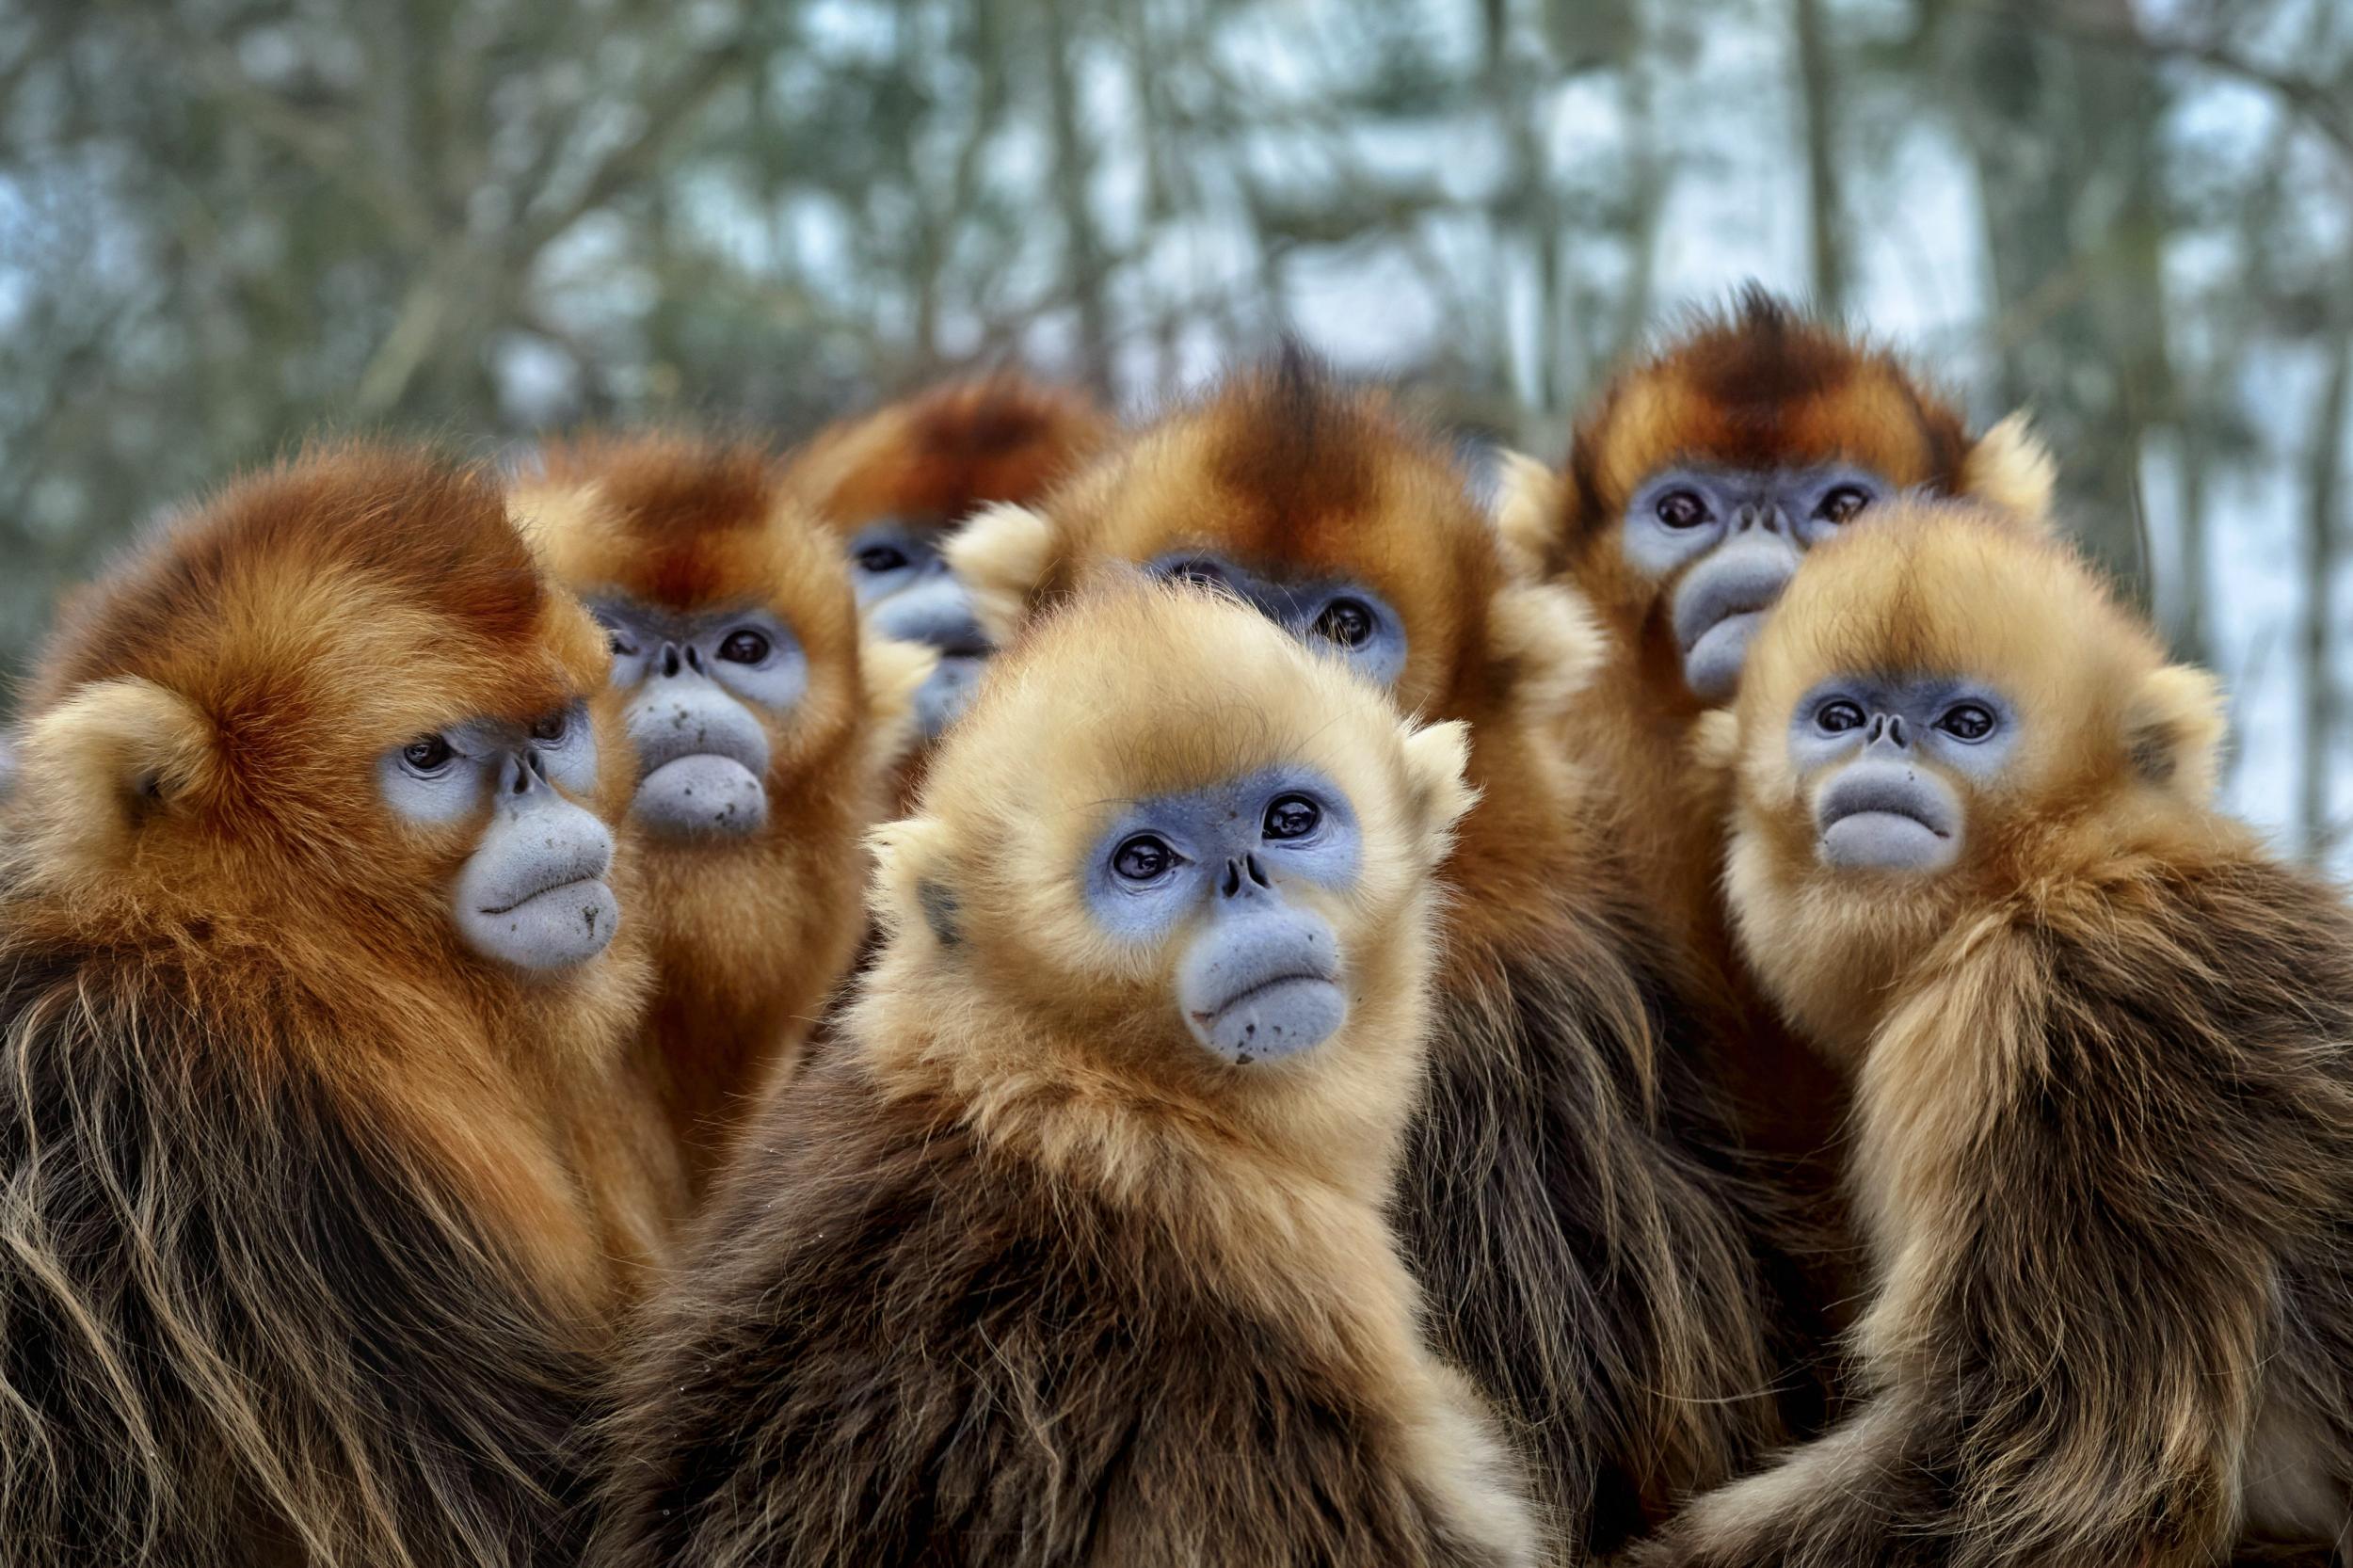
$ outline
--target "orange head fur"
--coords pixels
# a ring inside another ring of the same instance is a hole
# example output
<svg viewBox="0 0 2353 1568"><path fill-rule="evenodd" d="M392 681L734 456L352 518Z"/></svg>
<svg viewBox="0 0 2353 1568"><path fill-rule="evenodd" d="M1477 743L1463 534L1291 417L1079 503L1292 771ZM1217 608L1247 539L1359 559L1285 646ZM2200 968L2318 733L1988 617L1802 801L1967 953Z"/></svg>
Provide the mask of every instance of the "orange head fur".
<svg viewBox="0 0 2353 1568"><path fill-rule="evenodd" d="M1002 374L943 384L822 431L789 463L788 483L836 530L846 536L879 518L933 530L956 525L985 504L1034 500L1063 474L1110 443L1112 423L1082 394Z"/></svg>
<svg viewBox="0 0 2353 1568"><path fill-rule="evenodd" d="M164 933L201 929L315 932L319 947L281 955L320 995L332 995L355 969L370 971L355 994L380 992L376 966L396 958L400 983L449 994L451 975L495 990L497 967L467 952L449 921L450 880L477 839L488 803L464 820L429 826L396 819L380 799L376 764L389 749L470 719L528 723L593 701L601 765L591 808L610 824L628 799L628 756L603 693L607 660L602 634L574 601L546 586L488 478L407 453L362 445L322 450L238 484L165 528L119 570L72 599L34 678L16 846L26 884L94 925Z"/></svg>
<svg viewBox="0 0 2353 1568"><path fill-rule="evenodd" d="M1312 656L1249 610L1194 589L1112 583L1036 626L991 669L971 713L942 741L915 817L879 831L876 903L890 939L855 1013L853 1028L898 1076L947 1080L997 1132L1043 1141L1048 1152L1094 1161L1116 1180L1145 1175L1127 1161L1143 1122L1189 1137L1240 1135L1287 1159L1361 1182L1384 1180L1412 1095L1425 1022L1435 896L1430 877L1472 796L1461 778L1467 738L1459 724L1417 728L1337 664ZM1332 887L1275 874L1280 894L1328 922L1345 960L1346 1019L1337 1037L1293 1056L1233 1064L1194 1038L1176 999L1178 960L1212 912L1215 895L1150 936L1107 929L1088 893L1114 824L1134 802L1209 789L1277 769L1298 769L1338 789L1359 834L1353 874Z"/></svg>
<svg viewBox="0 0 2353 1568"><path fill-rule="evenodd" d="M2154 634L2065 546L2022 535L2006 516L1962 503L1906 502L1892 505L1826 543L1808 559L1754 648L1735 713L1711 716L1709 744L1737 768L1737 808L1730 890L1745 949L1776 995L1818 1036L1848 1044L1870 1023L1879 985L1974 911L2047 890L2164 845L2232 836L2211 808L2222 720L2212 677L2168 662ZM1838 760L1809 748L1807 712L1851 674L1888 682L1960 682L1958 696L1983 691L2000 727L1984 761L1959 746L1914 744L1902 763L1958 803L1958 847L1940 870L1910 871L1829 865L1822 824Z"/></svg>

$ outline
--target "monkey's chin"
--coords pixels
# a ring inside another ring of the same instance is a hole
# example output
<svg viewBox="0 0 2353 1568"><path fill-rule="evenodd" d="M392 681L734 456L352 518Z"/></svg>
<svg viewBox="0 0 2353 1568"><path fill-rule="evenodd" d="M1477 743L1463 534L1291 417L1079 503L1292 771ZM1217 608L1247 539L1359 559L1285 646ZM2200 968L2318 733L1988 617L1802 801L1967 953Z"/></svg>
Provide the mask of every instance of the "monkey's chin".
<svg viewBox="0 0 2353 1568"><path fill-rule="evenodd" d="M611 941L620 920L617 902L608 884L598 878L579 878L543 890L509 907L496 910L462 909L459 916L460 930L479 953L523 970L546 972L571 968L599 955Z"/></svg>
<svg viewBox="0 0 2353 1568"><path fill-rule="evenodd" d="M1727 701L1737 689L1750 642L1765 618L1763 610L1732 613L1711 625L1691 646L1684 656L1684 670L1688 685L1694 695L1710 704Z"/></svg>
<svg viewBox="0 0 2353 1568"><path fill-rule="evenodd" d="M763 825L767 810L764 782L735 760L703 752L679 758L648 773L640 782L632 803L632 813L658 834L680 838L724 838L749 835Z"/></svg>
<svg viewBox="0 0 2353 1568"><path fill-rule="evenodd" d="M1921 873L1936 872L1949 867L1960 854L1958 836L1940 833L1915 817L1886 810L1860 810L1836 818L1821 829L1818 848L1823 863L1843 870L1865 870Z"/></svg>
<svg viewBox="0 0 2353 1568"><path fill-rule="evenodd" d="M1237 1065L1293 1056L1318 1046L1337 1031L1346 1019L1347 1000L1342 987L1327 978L1305 974L1275 979L1253 987L1208 1014L1188 1015L1188 1021L1199 1042L1214 1054Z"/></svg>

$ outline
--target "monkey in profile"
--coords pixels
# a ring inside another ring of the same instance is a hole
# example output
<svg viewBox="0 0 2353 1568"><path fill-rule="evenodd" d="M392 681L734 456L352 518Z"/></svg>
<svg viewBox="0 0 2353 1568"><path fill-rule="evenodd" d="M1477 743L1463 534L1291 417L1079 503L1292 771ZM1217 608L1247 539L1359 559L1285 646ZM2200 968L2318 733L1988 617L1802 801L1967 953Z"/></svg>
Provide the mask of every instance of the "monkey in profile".
<svg viewBox="0 0 2353 1568"><path fill-rule="evenodd" d="M878 635L934 648L939 663L917 696L917 720L925 744L935 740L968 699L991 646L972 609L968 592L941 554L944 544L973 514L991 503L1034 501L1056 480L1110 443L1112 422L1082 393L1002 373L936 386L822 431L789 460L788 482L840 536L861 612ZM920 756L904 772L898 798L908 801L920 772Z"/></svg>
<svg viewBox="0 0 2353 1568"><path fill-rule="evenodd" d="M1844 1093L1819 1062L1771 1028L1731 948L1719 892L1724 809L1713 774L1690 767L1689 750L1701 715L1732 698L1749 643L1806 552L1859 515L1910 491L1975 496L2038 523L2049 509L2053 464L2018 416L1973 439L1958 411L1893 356L1752 288L1728 315L1707 319L1615 377L1578 420L1565 474L1550 475L1524 460L1513 465L1499 516L1508 550L1531 575L1574 583L1593 604L1609 634L1609 663L1569 717L1567 740L1618 795L1619 832L1644 893L1738 1025L1724 1034L1729 1053L1706 1067L1738 1107L1745 1135L1764 1150L1802 1160L1834 1139Z"/></svg>
<svg viewBox="0 0 2353 1568"><path fill-rule="evenodd" d="M1005 653L933 760L916 816L880 831L876 897L888 937L831 1049L763 1113L724 1182L698 1256L653 1314L623 1391L600 1565L1266 1565L1271 1568L1533 1563L1532 1531L1511 1460L1468 1385L1421 1344L1417 1292L1383 1216L1421 1067L1436 897L1430 878L1466 804L1462 726L1414 728L1338 664L1310 657L1247 610L1196 592L1129 583L1073 608Z"/></svg>
<svg viewBox="0 0 2353 1568"><path fill-rule="evenodd" d="M1708 1565L2201 1565L2302 1546L2309 1561L2345 1561L2353 1523L2353 924L2340 891L2274 856L2212 804L2222 720L2210 677L2166 662L2156 638L2067 551L1959 504L1900 503L1817 551L1757 640L1734 713L1709 721L1737 776L1729 888L1740 945L1779 1005L1858 1081L1852 1179L1878 1277L1857 1340L1866 1397L1832 1433L1692 1507L1653 1561Z"/></svg>
<svg viewBox="0 0 2353 1568"><path fill-rule="evenodd" d="M746 1108L774 1075L789 1068L829 994L845 974L864 929L865 832L886 813L890 778L914 738L912 697L927 675L931 655L914 646L864 637L838 548L759 447L672 434L588 439L543 450L539 472L515 485L514 504L558 581L583 599L610 636L613 678L640 772L629 811L645 835L643 916L649 930L659 984L646 1021L646 1057L699 1193Z"/></svg>
<svg viewBox="0 0 2353 1568"><path fill-rule="evenodd" d="M1511 580L1497 539L1443 445L1396 414L1380 394L1342 388L1293 350L1151 426L1031 509L1002 505L982 515L948 550L1000 636L1096 575L1147 573L1216 584L1314 648L1390 691L1402 711L1472 726L1471 778L1482 797L1462 824L1445 876L1459 896L1442 960L1430 1088L1410 1130L1398 1217L1440 1348L1481 1383L1530 1452L1543 1512L1571 1549L1607 1550L1784 1436L1759 1223L1721 1154L1722 1130L1686 1072L1688 1017L1668 942L1650 929L1558 728L1599 653L1599 632L1573 588Z"/></svg>
<svg viewBox="0 0 2353 1568"><path fill-rule="evenodd" d="M490 1568L576 1555L577 1425L605 1372L613 1314L649 1262L682 1178L628 1054L650 970L629 920L628 749L607 701L605 639L584 612L543 581L489 478L395 450L351 445L246 479L171 524L67 606L36 670L0 881L0 1561L16 1568L84 1565L402 1564Z"/></svg>

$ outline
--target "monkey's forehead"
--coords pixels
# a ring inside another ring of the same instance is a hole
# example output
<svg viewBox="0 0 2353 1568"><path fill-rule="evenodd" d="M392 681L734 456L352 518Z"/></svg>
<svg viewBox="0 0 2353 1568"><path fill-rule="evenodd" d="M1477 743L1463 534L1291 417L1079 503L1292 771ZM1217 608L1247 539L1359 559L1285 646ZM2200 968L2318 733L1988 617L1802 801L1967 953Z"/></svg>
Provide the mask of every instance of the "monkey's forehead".
<svg viewBox="0 0 2353 1568"><path fill-rule="evenodd" d="M1385 697L1335 661L1311 654L1255 612L1200 590L1125 579L1104 582L1034 629L1001 659L931 764L925 794L995 802L1010 792L1076 812L1094 803L1197 789L1243 774L1295 762L1337 776L1398 749L1397 718Z"/></svg>
<svg viewBox="0 0 2353 1568"><path fill-rule="evenodd" d="M2110 683L2121 667L2156 667L2164 656L2147 626L2118 604L2108 587L2071 550L2026 535L1999 517L1970 507L1929 502L1898 502L1815 550L1768 622L1753 655L1759 698L1786 703L1819 678L1837 673L1880 672L1894 675L1968 676L2001 681L2019 696L2057 697Z"/></svg>
<svg viewBox="0 0 2353 1568"><path fill-rule="evenodd" d="M1847 352L1799 367L1764 367L1750 382L1670 359L1633 374L1614 388L1578 437L1572 462L1580 493L1608 520L1649 474L1680 463L1705 463L1750 469L1798 467L1836 460L1860 464L1899 487L1926 486L1949 490L1959 484L1967 454L1967 433L1958 414L1882 357Z"/></svg>

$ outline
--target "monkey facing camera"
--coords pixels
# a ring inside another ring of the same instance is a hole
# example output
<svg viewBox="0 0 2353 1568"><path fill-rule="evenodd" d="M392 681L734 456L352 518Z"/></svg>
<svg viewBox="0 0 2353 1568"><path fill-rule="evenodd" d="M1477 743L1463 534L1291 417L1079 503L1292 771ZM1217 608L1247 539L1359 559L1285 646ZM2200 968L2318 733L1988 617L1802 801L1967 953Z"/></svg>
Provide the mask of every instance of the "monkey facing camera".
<svg viewBox="0 0 2353 1568"><path fill-rule="evenodd" d="M1865 1396L1826 1434L1691 1505L1637 1561L1677 1568L1940 1568L1967 1564L2342 1562L2353 1528L2353 1448L2345 1423L2353 1275L2345 1239L2353 1206L2353 920L2340 889L2275 856L2213 805L2223 716L2212 677L2168 662L2157 635L2069 551L1981 506L1913 501L1857 527L1810 559L1755 646L1736 712L1709 715L1709 750L1734 772L1737 792L1727 889L1743 951L1778 1004L1857 1083L1848 1170L1876 1271L1854 1341Z"/></svg>
<svg viewBox="0 0 2353 1568"><path fill-rule="evenodd" d="M717 1165L744 1111L770 1081L792 1069L812 1021L849 963L864 926L862 835L885 810L898 766L915 741L914 698L933 668L930 651L865 633L833 536L786 485L779 465L759 445L674 432L582 438L545 446L535 472L515 479L508 499L557 581L583 598L610 644L610 681L634 764L629 819L644 831L645 894L632 912L649 931L660 980L641 1042L695 1185Z"/></svg>
<svg viewBox="0 0 2353 1568"><path fill-rule="evenodd" d="M1385 1216L1421 1074L1435 950L1433 872L1469 800L1465 727L1404 722L1376 690L1229 600L1125 577L1024 635L932 759L915 816L880 830L876 896L888 936L829 1050L763 1112L703 1234L703 1253L649 1318L624 1383L600 1568L744 1562L1317 1568L1533 1568L1543 1545L1516 1463L1468 1383L1424 1346L1419 1291Z"/></svg>

